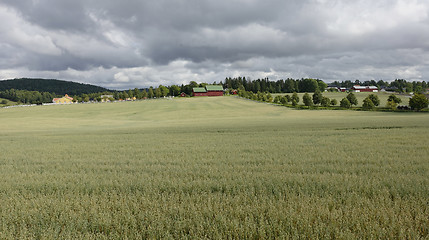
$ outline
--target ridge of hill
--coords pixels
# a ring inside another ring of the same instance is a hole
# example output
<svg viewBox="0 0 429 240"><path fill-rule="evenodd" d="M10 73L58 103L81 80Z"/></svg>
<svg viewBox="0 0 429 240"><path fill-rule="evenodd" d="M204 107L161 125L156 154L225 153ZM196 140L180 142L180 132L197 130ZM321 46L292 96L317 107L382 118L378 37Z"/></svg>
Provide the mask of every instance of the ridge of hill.
<svg viewBox="0 0 429 240"><path fill-rule="evenodd" d="M21 78L17 79L0 80L0 91L3 91L11 89L32 91L47 92L63 95L65 94L74 95L87 94L107 91L111 91L110 90L96 85L86 84L69 81L53 79L27 78Z"/></svg>

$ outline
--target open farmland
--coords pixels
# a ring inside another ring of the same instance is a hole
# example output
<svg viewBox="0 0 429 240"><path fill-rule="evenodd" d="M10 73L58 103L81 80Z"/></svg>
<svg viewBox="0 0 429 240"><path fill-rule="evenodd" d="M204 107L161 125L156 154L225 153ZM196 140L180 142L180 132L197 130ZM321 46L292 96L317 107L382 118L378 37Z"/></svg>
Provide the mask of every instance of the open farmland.
<svg viewBox="0 0 429 240"><path fill-rule="evenodd" d="M214 97L148 101L0 109L0 219L0 239L35 238L91 239L130 238L207 238L211 239L240 238L383 238L429 238L429 113L415 113L297 110L230 97Z"/></svg>

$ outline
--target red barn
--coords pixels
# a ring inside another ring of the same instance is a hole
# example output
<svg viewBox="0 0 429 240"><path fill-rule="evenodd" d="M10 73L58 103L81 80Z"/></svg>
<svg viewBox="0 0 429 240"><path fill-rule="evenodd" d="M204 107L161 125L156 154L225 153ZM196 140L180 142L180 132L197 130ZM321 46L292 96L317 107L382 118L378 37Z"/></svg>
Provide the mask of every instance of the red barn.
<svg viewBox="0 0 429 240"><path fill-rule="evenodd" d="M378 87L374 86L362 86L356 85L352 87L352 90L355 92L378 92Z"/></svg>
<svg viewBox="0 0 429 240"><path fill-rule="evenodd" d="M195 87L197 88L193 88L193 96L208 96L207 94L207 90L205 88L199 87Z"/></svg>
<svg viewBox="0 0 429 240"><path fill-rule="evenodd" d="M220 85L208 85L204 88L205 87L199 87L193 88L193 96L223 96L223 91L224 93L223 87Z"/></svg>
<svg viewBox="0 0 429 240"><path fill-rule="evenodd" d="M220 85L207 85L206 88L208 97L209 96L223 96L224 91L222 86Z"/></svg>

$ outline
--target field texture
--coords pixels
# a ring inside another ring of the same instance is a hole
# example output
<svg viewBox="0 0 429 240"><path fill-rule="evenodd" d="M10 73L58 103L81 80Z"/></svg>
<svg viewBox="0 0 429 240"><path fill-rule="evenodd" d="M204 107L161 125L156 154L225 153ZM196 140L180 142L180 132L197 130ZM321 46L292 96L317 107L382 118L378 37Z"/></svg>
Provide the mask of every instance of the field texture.
<svg viewBox="0 0 429 240"><path fill-rule="evenodd" d="M397 113L348 111L296 110L230 97L216 97L99 104L85 104L61 106L41 106L0 110L0 239L95 239L176 238L238 239L307 238L416 239L429 237L429 113Z"/></svg>

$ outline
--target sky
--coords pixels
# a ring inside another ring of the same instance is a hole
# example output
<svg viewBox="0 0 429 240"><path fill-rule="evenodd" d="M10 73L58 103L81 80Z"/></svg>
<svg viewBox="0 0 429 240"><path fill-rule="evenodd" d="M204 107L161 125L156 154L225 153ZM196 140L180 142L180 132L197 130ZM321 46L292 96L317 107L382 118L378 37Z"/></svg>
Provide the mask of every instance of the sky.
<svg viewBox="0 0 429 240"><path fill-rule="evenodd" d="M24 78L53 78L97 85L112 89L125 89L177 84L186 84L191 81L212 83L223 81L227 77L244 76L251 79L268 78L272 80L291 78L318 78L327 82L349 80L380 80L391 81L398 78L414 81L428 81L429 71L429 0L210 0L29 0L0 0L0 79Z"/></svg>

